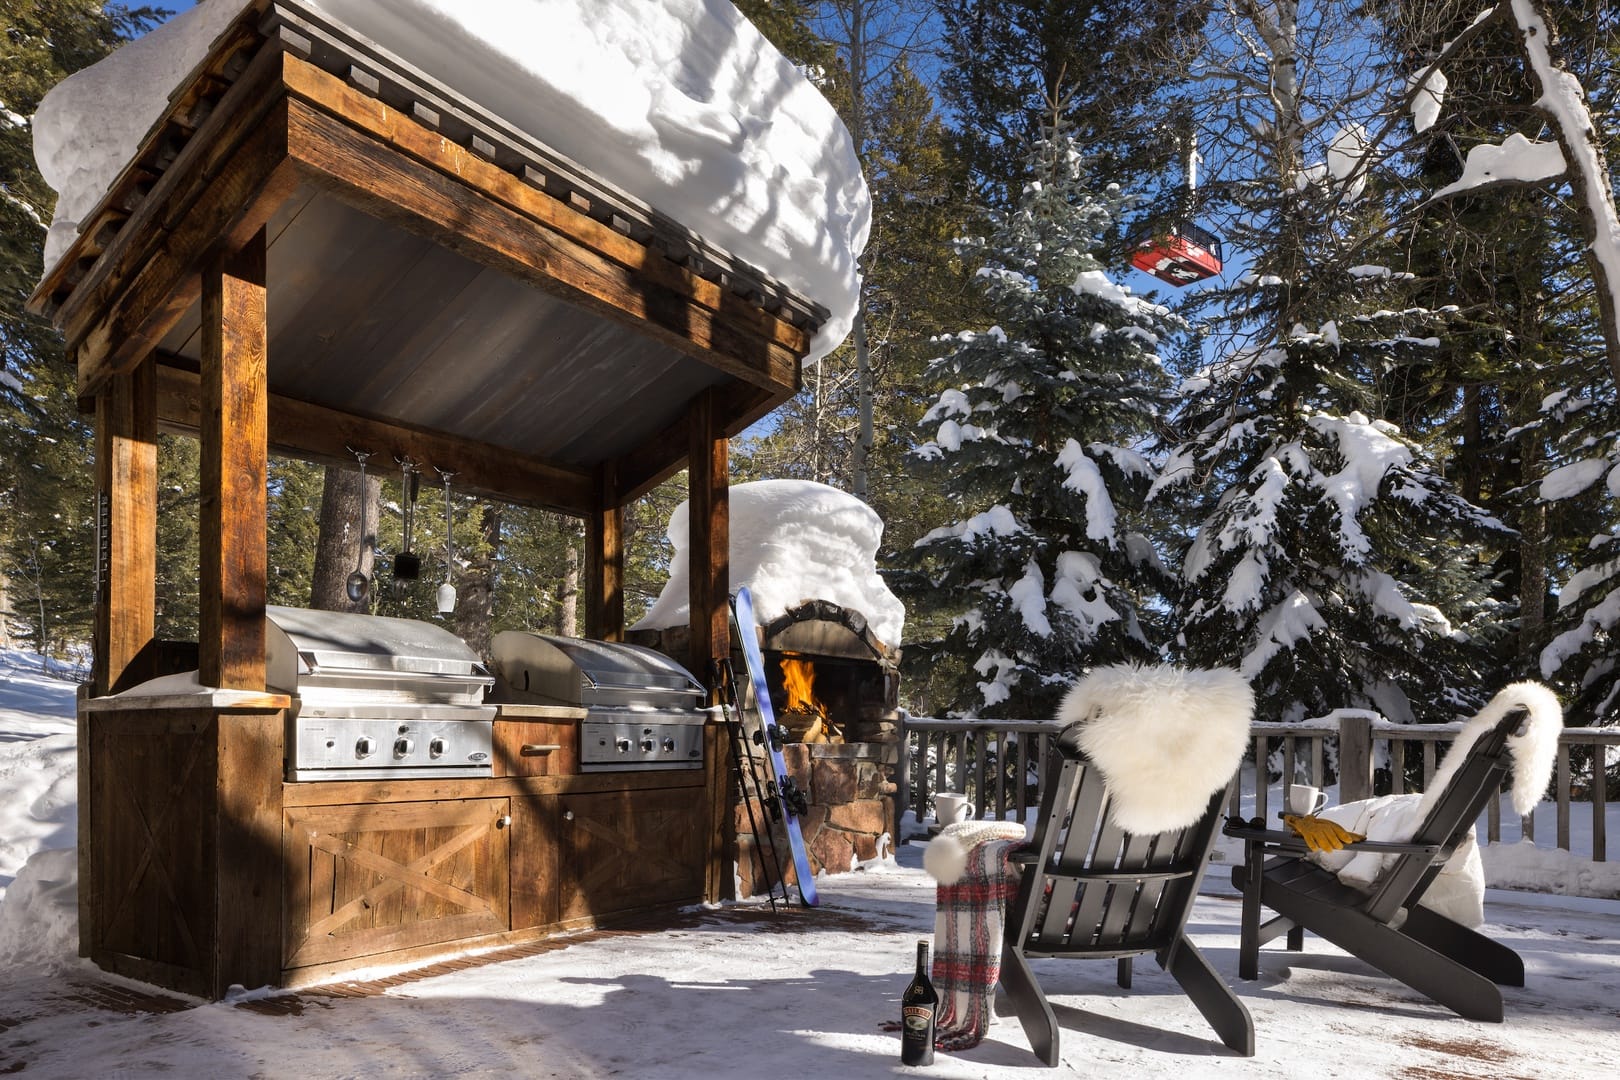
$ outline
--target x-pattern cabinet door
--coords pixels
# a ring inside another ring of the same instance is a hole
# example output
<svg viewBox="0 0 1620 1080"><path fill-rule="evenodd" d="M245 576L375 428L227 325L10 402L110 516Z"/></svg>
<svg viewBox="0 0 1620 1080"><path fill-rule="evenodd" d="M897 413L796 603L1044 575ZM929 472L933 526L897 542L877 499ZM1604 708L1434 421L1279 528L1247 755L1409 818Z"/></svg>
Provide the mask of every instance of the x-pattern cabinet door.
<svg viewBox="0 0 1620 1080"><path fill-rule="evenodd" d="M703 788L690 787L564 795L559 797L558 827L558 880L559 918L564 921L591 915L600 916L625 910L701 899L705 873Z"/></svg>
<svg viewBox="0 0 1620 1080"><path fill-rule="evenodd" d="M285 967L294 968L509 930L510 800L506 798L477 799L378 804L301 807L288 809L283 834L290 879Z"/></svg>

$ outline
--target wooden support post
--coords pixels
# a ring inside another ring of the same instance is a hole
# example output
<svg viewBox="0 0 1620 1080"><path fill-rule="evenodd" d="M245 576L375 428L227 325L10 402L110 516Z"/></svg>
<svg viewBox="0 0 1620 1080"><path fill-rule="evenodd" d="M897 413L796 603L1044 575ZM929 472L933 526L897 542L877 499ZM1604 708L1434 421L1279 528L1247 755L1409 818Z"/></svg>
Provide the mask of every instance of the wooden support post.
<svg viewBox="0 0 1620 1080"><path fill-rule="evenodd" d="M728 441L719 423L713 389L697 397L689 414L690 445L689 460L689 595L692 642L691 671L700 678L709 679L713 661L729 654L729 522Z"/></svg>
<svg viewBox="0 0 1620 1080"><path fill-rule="evenodd" d="M586 531L587 581L586 637L597 640L622 641L624 634L624 559L623 512L614 466L610 463L603 466L598 486L599 500L596 510L588 517Z"/></svg>
<svg viewBox="0 0 1620 1080"><path fill-rule="evenodd" d="M128 373L114 377L96 400L96 456L98 545L94 645L91 696L100 696L114 691L135 660L154 638L156 590L157 439L154 360L149 356Z"/></svg>
<svg viewBox="0 0 1620 1080"><path fill-rule="evenodd" d="M200 677L203 684L228 689L264 690L267 474L267 337L265 273L265 236L262 228L238 253L213 257L202 272L202 391L200 535Z"/></svg>
<svg viewBox="0 0 1620 1080"><path fill-rule="evenodd" d="M696 399L689 414L689 597L692 674L712 687L715 661L730 655L729 598L729 529L728 442L720 422L715 391L709 389ZM729 745L711 724L706 749L708 795L710 807L705 882L705 900L719 900L727 887L726 852L734 837L734 817L731 804Z"/></svg>
<svg viewBox="0 0 1620 1080"><path fill-rule="evenodd" d="M1339 720L1339 774L1341 803L1370 799L1374 795L1372 741L1372 718L1363 712L1341 713ZM1265 767L1262 759L1258 769Z"/></svg>

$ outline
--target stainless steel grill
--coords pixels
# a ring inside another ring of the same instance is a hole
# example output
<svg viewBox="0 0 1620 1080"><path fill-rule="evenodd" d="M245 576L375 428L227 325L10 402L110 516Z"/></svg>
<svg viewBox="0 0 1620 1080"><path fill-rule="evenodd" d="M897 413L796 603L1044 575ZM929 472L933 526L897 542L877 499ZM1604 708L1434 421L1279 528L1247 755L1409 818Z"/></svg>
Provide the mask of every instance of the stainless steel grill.
<svg viewBox="0 0 1620 1080"><path fill-rule="evenodd" d="M287 776L293 780L492 776L493 707L482 702L494 680L474 652L447 630L420 621L272 606L267 608L266 684L295 698L287 729Z"/></svg>
<svg viewBox="0 0 1620 1080"><path fill-rule="evenodd" d="M663 654L638 646L516 631L497 633L491 644L497 685L492 699L504 703L585 708L588 716L581 722L580 763L581 771L624 771L701 768L703 761L702 727L708 715L702 707L706 689L689 672Z"/></svg>

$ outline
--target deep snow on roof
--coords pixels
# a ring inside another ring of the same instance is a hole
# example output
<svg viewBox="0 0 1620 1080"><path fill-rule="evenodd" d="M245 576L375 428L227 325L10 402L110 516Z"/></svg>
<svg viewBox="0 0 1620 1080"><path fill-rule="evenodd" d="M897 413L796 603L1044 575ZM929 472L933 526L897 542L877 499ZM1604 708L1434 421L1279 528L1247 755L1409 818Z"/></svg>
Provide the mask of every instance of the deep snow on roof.
<svg viewBox="0 0 1620 1080"><path fill-rule="evenodd" d="M726 0L298 0L373 42L746 263L831 310L806 360L813 363L844 339L853 316L870 217L868 193L850 137L833 109L805 73L793 66ZM45 269L49 272L162 113L170 93L250 0L206 0L51 90L34 117L35 150L42 174L60 196L46 244Z"/></svg>

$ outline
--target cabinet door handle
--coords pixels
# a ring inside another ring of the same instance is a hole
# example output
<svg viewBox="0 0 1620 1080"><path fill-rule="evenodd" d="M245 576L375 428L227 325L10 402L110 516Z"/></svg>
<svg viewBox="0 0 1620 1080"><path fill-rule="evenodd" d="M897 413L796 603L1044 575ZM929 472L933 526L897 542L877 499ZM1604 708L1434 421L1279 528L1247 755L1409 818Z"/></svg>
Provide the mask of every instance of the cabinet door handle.
<svg viewBox="0 0 1620 1080"><path fill-rule="evenodd" d="M551 743L547 744L521 744L521 754L527 756L546 755L562 749L562 744Z"/></svg>
<svg viewBox="0 0 1620 1080"><path fill-rule="evenodd" d="M572 810L565 810L562 816L566 821L570 821L574 820L574 814Z"/></svg>

